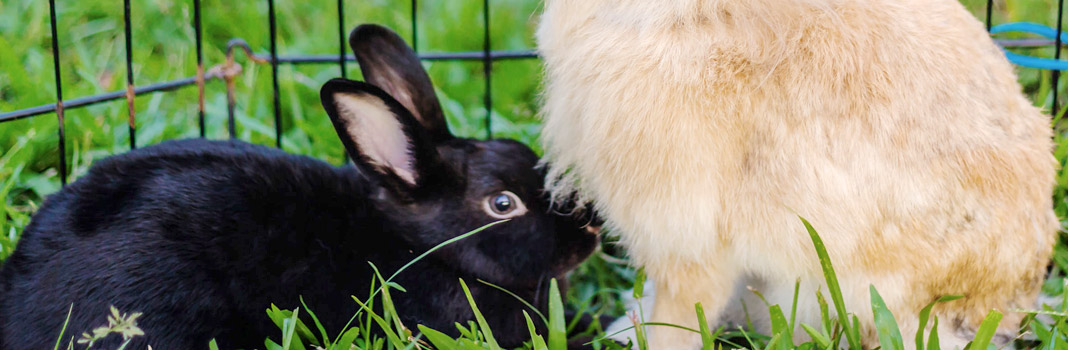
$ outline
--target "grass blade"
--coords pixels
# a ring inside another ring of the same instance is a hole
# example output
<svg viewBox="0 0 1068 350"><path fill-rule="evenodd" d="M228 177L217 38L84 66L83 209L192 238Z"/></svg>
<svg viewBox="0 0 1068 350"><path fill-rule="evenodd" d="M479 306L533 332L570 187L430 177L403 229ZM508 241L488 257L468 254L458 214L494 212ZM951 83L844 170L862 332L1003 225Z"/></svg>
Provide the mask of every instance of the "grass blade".
<svg viewBox="0 0 1068 350"><path fill-rule="evenodd" d="M404 347L402 341L386 320L374 312L369 305L362 302L356 297L351 298L360 305L362 309L366 311L369 317L373 319L379 326L390 342L395 348L400 349ZM370 343L370 332L365 332L365 343ZM366 329L370 329L369 325Z"/></svg>
<svg viewBox="0 0 1068 350"><path fill-rule="evenodd" d="M266 311L269 317L277 327L284 330L289 319L294 315L296 311L284 310L279 309L276 305L272 304ZM297 318L294 326L296 334L301 338L311 340L315 345L319 345L315 338L316 338L309 328L298 318Z"/></svg>
<svg viewBox="0 0 1068 350"><path fill-rule="evenodd" d="M282 347L268 338L268 339L265 340L265 348L269 350L282 350Z"/></svg>
<svg viewBox="0 0 1068 350"><path fill-rule="evenodd" d="M806 324L802 323L801 326L803 329L817 345L821 349L830 349L831 343L827 336L826 336L812 327Z"/></svg>
<svg viewBox="0 0 1068 350"><path fill-rule="evenodd" d="M600 338L596 338L595 341L599 341L609 339L617 335L629 330L636 329L641 329L645 326L658 326L669 327L677 329L684 330L695 333L700 333L699 330L683 326L673 324L656 322L644 322L634 326L627 327L610 334L606 334ZM717 338L720 333L722 332L722 328L716 331L713 335L713 339Z"/></svg>
<svg viewBox="0 0 1068 350"><path fill-rule="evenodd" d="M360 332L360 328L356 327L352 327L345 331L337 341L333 344L331 344L331 349L336 350L349 350L352 346L355 341L358 337Z"/></svg>
<svg viewBox="0 0 1068 350"><path fill-rule="evenodd" d="M796 321L798 301L801 281L799 277L795 282L795 286L794 291L792 302L789 326L789 329L793 330L796 329Z"/></svg>
<svg viewBox="0 0 1068 350"><path fill-rule="evenodd" d="M544 338L537 334L534 324L529 315L525 310L524 315L530 336L533 350L548 350L548 347Z"/></svg>
<svg viewBox="0 0 1068 350"><path fill-rule="evenodd" d="M772 327L772 334L781 337L779 337L778 348L782 350L794 349L792 331L789 327L789 324L779 305L771 305L769 308L769 314ZM770 343L767 348L772 348Z"/></svg>
<svg viewBox="0 0 1068 350"><path fill-rule="evenodd" d="M847 331L852 332L854 338L859 340L860 339L860 328L861 328L859 319L854 313L852 321L852 326L847 329Z"/></svg>
<svg viewBox="0 0 1068 350"><path fill-rule="evenodd" d="M848 322L849 318L845 308L844 300L842 294L833 266L823 242L816 231L806 219L799 217L803 223L812 241L820 261L829 291L841 324L845 329L846 337L851 349L861 349L859 334Z"/></svg>
<svg viewBox="0 0 1068 350"><path fill-rule="evenodd" d="M926 345L926 350L940 350L939 338L938 333L938 327L939 321L937 316L935 316L934 319L931 332L929 336L928 341Z"/></svg>
<svg viewBox="0 0 1068 350"><path fill-rule="evenodd" d="M69 306L68 314L65 320L58 337L55 343L54 350L58 350L60 344L62 340L69 323L73 308L73 303Z"/></svg>
<svg viewBox="0 0 1068 350"><path fill-rule="evenodd" d="M531 310L542 320L543 324L548 325L548 319L535 307L527 301L522 298L514 293L504 288L483 280L479 279L477 281L481 283L499 290L511 296L526 306Z"/></svg>
<svg viewBox="0 0 1068 350"><path fill-rule="evenodd" d="M931 312L934 306L939 303L947 302L963 298L961 295L950 295L941 297L925 306L921 311L919 315L919 326L915 338L916 346L916 350L924 350L923 337Z"/></svg>
<svg viewBox="0 0 1068 350"><path fill-rule="evenodd" d="M500 220L485 225L467 233L458 236L445 241L426 251L404 265L392 274L387 280L387 282L391 282L395 277L412 265L423 259L430 254L448 245L469 237L493 226L509 221L510 220Z"/></svg>
<svg viewBox="0 0 1068 350"><path fill-rule="evenodd" d="M636 272L634 285L632 295L634 299L638 299L642 298L644 291L644 286L646 279L645 270L644 266L639 268L637 272Z"/></svg>
<svg viewBox="0 0 1068 350"><path fill-rule="evenodd" d="M372 268L375 274L380 280L383 286L380 290L382 293L381 298L383 310L383 314L395 329L396 333L403 339L407 339L411 336L411 332L404 326L402 320L401 320L392 300L390 289L397 284L387 281L381 280L381 275L377 267L373 263L368 262Z"/></svg>
<svg viewBox="0 0 1068 350"><path fill-rule="evenodd" d="M490 350L502 350L498 343L497 343L487 322L477 306L469 289L463 279L459 279L461 286L469 302L479 327ZM553 285L555 287L555 281Z"/></svg>
<svg viewBox="0 0 1068 350"><path fill-rule="evenodd" d="M974 350L986 350L988 347L996 332L998 326L1003 316L998 310L991 310L980 326L976 333L975 337L970 346L969 349Z"/></svg>
<svg viewBox="0 0 1068 350"><path fill-rule="evenodd" d="M767 344L765 348L766 350L779 349L783 348L780 344L780 342L782 338L782 334L780 332L779 334L775 334Z"/></svg>
<svg viewBox="0 0 1068 350"><path fill-rule="evenodd" d="M834 330L829 314L829 307L827 302L821 291L817 290L816 296L819 305L822 324L824 334L830 335Z"/></svg>
<svg viewBox="0 0 1068 350"><path fill-rule="evenodd" d="M638 308L638 312L636 316L632 316L631 320L634 325L635 334L638 350L648 350L648 342L644 320L644 311L640 300L644 293L644 286L646 278L644 266L641 266L636 273L634 286L632 295L637 302Z"/></svg>
<svg viewBox="0 0 1068 350"><path fill-rule="evenodd" d="M746 329L751 329L749 330L756 329L751 319L747 306L744 299L740 301L741 303L746 322ZM761 347L763 343L754 343L750 342L751 347ZM748 335L746 340L749 340Z"/></svg>
<svg viewBox="0 0 1068 350"><path fill-rule="evenodd" d="M548 346L550 350L567 350L566 325L562 300L556 279L550 279L549 302L549 323Z"/></svg>
<svg viewBox="0 0 1068 350"><path fill-rule="evenodd" d="M697 313L699 330L702 340L702 350L714 350L714 342L715 338L711 332L702 306L700 302L695 304L696 313Z"/></svg>
<svg viewBox="0 0 1068 350"><path fill-rule="evenodd" d="M881 296L873 285L869 285L870 295L875 325L882 349L887 350L903 350L903 340L897 323L891 311L889 310Z"/></svg>
<svg viewBox="0 0 1068 350"><path fill-rule="evenodd" d="M739 326L739 331L743 336L751 347L755 350L760 350L760 346L757 345L750 336L749 333L740 327ZM769 343L775 340L774 336L769 342Z"/></svg>
<svg viewBox="0 0 1068 350"><path fill-rule="evenodd" d="M460 348L455 339L452 338L445 334L422 325L417 325L417 327L430 343L438 350L459 350Z"/></svg>
<svg viewBox="0 0 1068 350"><path fill-rule="evenodd" d="M321 332L323 342L328 342L330 339L324 327L319 320L316 315L307 305L303 299L303 296L299 296L299 299L304 309L309 315L317 328ZM312 340L315 344L313 345L323 345L329 347L330 344L320 344L313 336L310 340Z"/></svg>
<svg viewBox="0 0 1068 350"><path fill-rule="evenodd" d="M296 350L304 350L303 344L299 340L295 342L293 341L297 334L297 325L299 312L299 308L293 311L291 316L283 321L283 335L282 350L288 350L292 348Z"/></svg>
<svg viewBox="0 0 1068 350"><path fill-rule="evenodd" d="M393 279L412 265L423 259L432 253L446 246L471 236L491 227L508 221L510 220L502 220L490 223L471 231L440 243L413 259L394 272L379 288L375 289L372 284L372 291L367 298L369 305L373 301L374 297L385 288L388 288ZM369 306L364 306L361 302L361 309L355 313L346 325L345 328L359 317L360 313L364 310L372 310ZM366 328L369 329L373 317L369 316L366 323ZM365 332L365 343L370 341L368 332ZM382 275L378 274L376 279L381 279ZM377 267L372 266L376 271L377 275ZM373 277L372 281L376 280Z"/></svg>

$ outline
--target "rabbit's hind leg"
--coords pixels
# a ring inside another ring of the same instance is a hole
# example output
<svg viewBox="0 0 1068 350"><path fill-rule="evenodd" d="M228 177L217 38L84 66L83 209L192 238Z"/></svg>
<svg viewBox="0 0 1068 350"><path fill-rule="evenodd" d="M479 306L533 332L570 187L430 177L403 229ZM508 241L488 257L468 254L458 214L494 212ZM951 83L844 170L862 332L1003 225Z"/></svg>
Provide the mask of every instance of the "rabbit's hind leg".
<svg viewBox="0 0 1068 350"><path fill-rule="evenodd" d="M676 269L667 274L662 271L651 271L650 276L654 279L656 287L652 316L649 321L681 326L696 329L698 325L695 304L700 302L706 315L712 323L717 320L732 298L732 293L738 280L738 271L730 264L724 261L718 263L698 266L692 265L687 266L675 265ZM701 345L701 335L684 329L667 326L648 327L650 335L649 340L650 349L656 350L665 349L698 349Z"/></svg>

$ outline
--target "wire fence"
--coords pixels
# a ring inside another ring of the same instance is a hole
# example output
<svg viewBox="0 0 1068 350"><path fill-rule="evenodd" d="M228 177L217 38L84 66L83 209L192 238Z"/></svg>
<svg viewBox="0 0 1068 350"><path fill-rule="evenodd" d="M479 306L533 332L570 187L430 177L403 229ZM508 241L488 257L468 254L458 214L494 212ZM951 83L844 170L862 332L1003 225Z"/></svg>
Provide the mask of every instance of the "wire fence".
<svg viewBox="0 0 1068 350"><path fill-rule="evenodd" d="M134 105L136 97L145 94L196 86L198 93L198 114L199 136L206 137L205 112L205 85L213 80L225 82L227 94L227 129L231 138L236 137L235 104L235 79L242 70L235 57L239 49L252 64L267 64L271 65L272 99L276 147L281 148L283 130L278 79L279 64L299 65L308 64L337 64L340 68L341 77L348 77L345 63L356 61L354 56L347 53L346 28L344 17L344 0L337 0L338 32L338 53L334 55L296 55L278 56L277 51L277 24L274 0L267 0L269 35L269 55L257 55L242 38L231 39L227 44L225 62L205 69L204 60L201 0L191 0L194 11L193 26L195 32L197 67L196 76L138 86L134 84L130 0L124 0L125 57L127 85L125 90L65 100L63 95L60 60L62 54L58 42L55 0L49 0L52 53L56 92L56 103L49 104L0 113L0 124L7 122L54 113L58 122L59 177L63 185L68 181L64 111L125 98L127 105L129 130L128 139L131 149L137 148L137 117ZM997 40L1002 47L1031 47L1052 46L1056 48L1053 59L1042 59L1005 52L1014 63L1051 70L1052 90L1052 110L1055 115L1058 108L1058 83L1060 70L1068 70L1068 63L1060 60L1060 49L1067 38L1062 32L1064 0L1058 0L1056 29L1045 27L993 26L992 20L993 0L987 0L985 24L989 32L1023 31L1043 36L1047 39L1017 39ZM493 105L491 82L493 62L500 60L523 59L535 59L538 55L532 50L491 51L490 0L483 0L483 43L481 51L418 53L421 59L431 61L482 61L484 76L483 102L486 113L484 124L487 139L493 137L493 127L490 116ZM412 48L418 48L418 0L411 0L411 14Z"/></svg>

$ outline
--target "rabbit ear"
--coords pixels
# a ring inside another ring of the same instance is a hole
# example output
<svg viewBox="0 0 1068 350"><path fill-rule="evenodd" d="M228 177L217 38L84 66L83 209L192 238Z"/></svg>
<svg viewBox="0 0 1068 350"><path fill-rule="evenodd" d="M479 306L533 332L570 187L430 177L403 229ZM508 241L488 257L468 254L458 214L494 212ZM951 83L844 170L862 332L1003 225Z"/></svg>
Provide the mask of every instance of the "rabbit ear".
<svg viewBox="0 0 1068 350"><path fill-rule="evenodd" d="M401 104L382 90L370 84L343 79L332 79L321 88L322 105L329 115L340 138L354 162L367 174L376 174L399 190L403 191L418 188L439 162L433 143L423 128Z"/></svg>
<svg viewBox="0 0 1068 350"><path fill-rule="evenodd" d="M349 41L366 81L385 90L410 112L423 126L435 141L442 141L453 137L449 131L433 86L417 55L398 35L389 29L378 25L366 24L358 27L350 33Z"/></svg>

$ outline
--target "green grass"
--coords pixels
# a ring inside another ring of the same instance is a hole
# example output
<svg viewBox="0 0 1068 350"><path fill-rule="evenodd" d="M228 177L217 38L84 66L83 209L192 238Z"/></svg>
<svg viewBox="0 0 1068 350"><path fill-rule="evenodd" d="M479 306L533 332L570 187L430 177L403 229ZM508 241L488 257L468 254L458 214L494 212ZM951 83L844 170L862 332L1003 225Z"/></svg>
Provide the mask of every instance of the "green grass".
<svg viewBox="0 0 1068 350"><path fill-rule="evenodd" d="M56 118L49 114L0 125L0 262L12 252L25 225L45 196L59 189ZM58 15L64 97L69 99L123 89L126 81L121 1L60 0ZM55 102L47 2L38 0L0 0L0 112ZM364 315L351 330L308 329L307 324L316 324L313 310L271 310L270 315L284 332L265 348L294 349L315 346L336 349L422 348L431 343L442 349L467 349L488 347L491 337L478 324L460 325L466 337L455 341L424 329L423 338L412 341L394 322L396 315ZM134 0L132 5L135 84L142 85L192 76L196 73L192 0ZM331 125L319 107L318 92L321 83L340 74L337 65L280 66L280 94L284 130L281 142L287 151L317 157L336 164L343 162L343 152ZM849 312L832 293L820 325L797 325L785 305L774 309L775 331L769 335L699 326L706 350L743 342L755 348L824 348L838 344L856 344ZM515 138L536 148L539 125L535 118L541 66L537 60L497 61L493 66L493 123L496 136ZM129 150L125 101L121 100L67 111L67 157L73 180L84 173L93 160ZM208 68L224 61L225 42L234 37L245 38L259 55L269 53L266 1L203 0L205 61ZM425 52L482 50L482 2L475 0L419 1L419 50ZM426 65L436 85L452 131L460 136L483 137L483 75L481 62L433 62ZM278 0L278 54L336 54L338 42L335 2ZM557 301L570 308L596 314L622 315L621 297L641 276L624 264L595 255L571 276L571 289ZM171 92L150 94L136 98L138 144L198 136L195 86ZM245 70L236 80L238 138L259 144L274 145L270 66L253 64L237 55ZM491 1L492 40L494 50L533 48L533 31L541 0ZM410 0L346 1L346 31L360 23L374 22L389 26L406 38L411 38ZM1055 0L999 1L994 12L994 22L1019 21L1054 23ZM1068 345L1068 310L1061 308L1041 311L1054 320L1050 324L1034 321L1022 326L1040 340L1034 346L1056 348ZM225 90L221 80L207 83L206 105L208 138L226 138ZM1049 72L1022 68L1018 70L1022 87L1038 106L1049 107L1052 89ZM1068 249L1061 242L1054 253L1054 268L1043 292L1068 299L1064 276L1068 268ZM872 303L887 349L905 343L887 321L888 310ZM1054 196L1056 211L1063 221L1068 217L1068 172L1061 171ZM559 350L561 321L550 311L549 319L554 336L532 340L532 348ZM1068 160L1068 139L1064 124L1058 123L1055 154L1063 166ZM917 344L937 350L937 332L915 335ZM964 5L981 19L985 11L985 0L963 0ZM787 335L804 331L815 340L795 345ZM1026 54L1051 58L1052 48L1017 50ZM367 330L380 327L394 333L391 337L376 339ZM381 295L360 303L388 303L388 284ZM357 65L347 66L351 78L360 78ZM614 257L624 254L608 244L604 249ZM73 334L89 330L69 330Z"/></svg>

